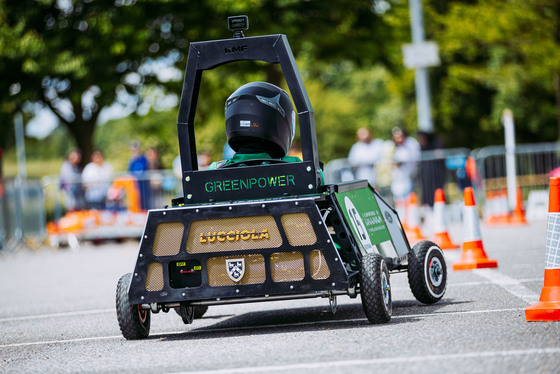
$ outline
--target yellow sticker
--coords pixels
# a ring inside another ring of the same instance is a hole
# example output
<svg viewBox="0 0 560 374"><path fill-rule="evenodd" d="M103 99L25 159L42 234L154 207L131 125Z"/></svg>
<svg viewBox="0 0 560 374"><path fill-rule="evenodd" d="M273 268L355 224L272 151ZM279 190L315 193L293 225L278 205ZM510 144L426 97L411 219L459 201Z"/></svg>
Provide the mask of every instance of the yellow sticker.
<svg viewBox="0 0 560 374"><path fill-rule="evenodd" d="M193 270L197 270L200 271L201 270L201 266L195 266L194 265Z"/></svg>
<svg viewBox="0 0 560 374"><path fill-rule="evenodd" d="M178 267L182 267L186 266L186 262L177 262L176 265Z"/></svg>

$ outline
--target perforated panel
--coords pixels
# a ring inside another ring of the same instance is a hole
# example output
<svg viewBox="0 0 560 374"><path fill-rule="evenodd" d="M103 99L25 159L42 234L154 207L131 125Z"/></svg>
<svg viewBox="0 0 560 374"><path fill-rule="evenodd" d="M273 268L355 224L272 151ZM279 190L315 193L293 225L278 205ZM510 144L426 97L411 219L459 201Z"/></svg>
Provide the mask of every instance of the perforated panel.
<svg viewBox="0 0 560 374"><path fill-rule="evenodd" d="M161 263L153 262L149 264L145 285L146 291L158 291L162 290L164 285L163 276L163 268Z"/></svg>
<svg viewBox="0 0 560 374"><path fill-rule="evenodd" d="M299 281L303 279L305 275L303 256L301 252L280 252L278 253L273 253L270 259L272 280L275 282L280 282Z"/></svg>
<svg viewBox="0 0 560 374"><path fill-rule="evenodd" d="M305 213L291 213L282 215L281 220L282 224L290 245L295 246L311 245L316 243L317 239L308 215Z"/></svg>
<svg viewBox="0 0 560 374"><path fill-rule="evenodd" d="M198 220L191 223L187 241L187 252L192 253L203 253L268 248L276 248L282 246L282 240L277 226L272 216L268 215L266 216L251 216L204 220Z"/></svg>
<svg viewBox="0 0 560 374"><path fill-rule="evenodd" d="M213 257L207 260L208 283L211 287L228 286L240 284L255 284L264 283L266 277L264 259L263 255L258 255L235 256ZM243 276L239 282L235 282L228 276L228 272L226 262L227 258L244 258L245 262L245 271Z"/></svg>
<svg viewBox="0 0 560 374"><path fill-rule="evenodd" d="M153 248L153 254L156 256L165 256L176 255L179 253L184 230L184 224L180 222L169 222L159 224L156 231Z"/></svg>
<svg viewBox="0 0 560 374"><path fill-rule="evenodd" d="M309 253L310 267L311 277L316 280L329 278L330 274L330 271L323 255L322 251L318 250L314 250Z"/></svg>

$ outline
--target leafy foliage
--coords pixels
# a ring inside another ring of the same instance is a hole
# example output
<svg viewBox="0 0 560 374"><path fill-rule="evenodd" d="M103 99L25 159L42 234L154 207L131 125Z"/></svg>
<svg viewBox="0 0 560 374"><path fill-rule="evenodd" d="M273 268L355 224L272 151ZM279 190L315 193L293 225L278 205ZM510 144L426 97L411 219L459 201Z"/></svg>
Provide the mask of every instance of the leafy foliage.
<svg viewBox="0 0 560 374"><path fill-rule="evenodd" d="M51 153L61 156L71 145L83 148L86 157L94 146L101 148L118 164L124 163L129 153L123 151L132 139L140 140L145 147L157 146L167 167L177 153L176 124L177 108L165 113L157 107L162 95L180 95L182 82L163 74L162 66L167 64L183 72L189 41L229 38L231 34L226 28L227 16L246 13L251 21L246 36L279 33L288 35L315 111L320 155L323 161L346 156L358 127L369 126L377 137L388 139L392 126L404 126L414 135L417 122L414 89L414 72L402 66L402 44L411 42L408 2L400 0L348 0L342 1L300 0L143 0L116 0L112 2L89 0L0 0L0 148L13 146L12 116L19 106L30 102L39 103L56 113L65 131L58 130L44 141L33 141L30 157ZM501 114L506 107L514 110L518 143L557 140L560 124L560 7L557 0L424 0L426 38L438 42L442 64L429 69L435 130L448 146L478 147L499 142L502 137ZM278 66L252 62L227 64L204 75L195 121L199 151L208 151L218 160L225 140L223 112L223 101L240 85L248 81L264 80L286 87ZM101 110L117 102L136 112L129 117L98 126L97 120Z"/></svg>

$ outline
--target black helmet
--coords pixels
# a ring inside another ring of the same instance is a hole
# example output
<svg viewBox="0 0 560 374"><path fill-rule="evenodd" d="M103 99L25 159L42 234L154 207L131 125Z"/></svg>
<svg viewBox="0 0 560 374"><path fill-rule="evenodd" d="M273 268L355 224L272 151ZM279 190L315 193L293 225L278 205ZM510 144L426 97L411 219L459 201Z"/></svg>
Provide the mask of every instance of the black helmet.
<svg viewBox="0 0 560 374"><path fill-rule="evenodd" d="M295 125L295 113L289 96L284 90L272 84L264 82L252 82L239 87L225 102L225 121L228 142L232 149L241 153L256 153L265 152L275 159L285 156L290 148L294 137Z"/></svg>

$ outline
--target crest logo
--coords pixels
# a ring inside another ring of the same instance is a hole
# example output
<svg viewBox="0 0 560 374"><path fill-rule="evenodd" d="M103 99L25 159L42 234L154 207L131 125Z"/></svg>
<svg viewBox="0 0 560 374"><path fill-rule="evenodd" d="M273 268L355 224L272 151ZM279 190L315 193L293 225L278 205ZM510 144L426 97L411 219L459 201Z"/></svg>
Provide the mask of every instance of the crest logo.
<svg viewBox="0 0 560 374"><path fill-rule="evenodd" d="M390 224L393 223L393 218L389 211L385 211L385 217L386 221L390 223Z"/></svg>
<svg viewBox="0 0 560 374"><path fill-rule="evenodd" d="M228 275L230 279L231 279L235 282L239 282L242 278L244 276L245 268L244 258L240 258L236 259L226 259L226 266Z"/></svg>

